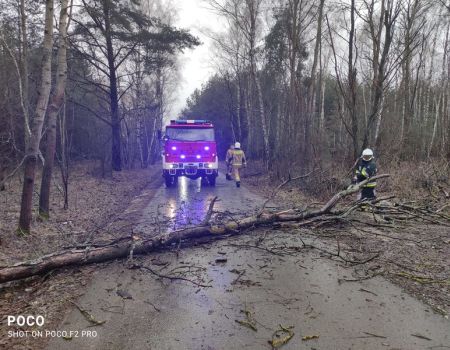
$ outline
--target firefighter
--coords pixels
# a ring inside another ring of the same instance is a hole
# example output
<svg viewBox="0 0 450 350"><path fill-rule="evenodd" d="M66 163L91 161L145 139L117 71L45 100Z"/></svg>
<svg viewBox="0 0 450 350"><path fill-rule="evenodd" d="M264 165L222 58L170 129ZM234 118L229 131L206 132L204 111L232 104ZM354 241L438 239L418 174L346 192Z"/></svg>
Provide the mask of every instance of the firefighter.
<svg viewBox="0 0 450 350"><path fill-rule="evenodd" d="M377 172L377 168L374 160L373 151L370 149L364 149L361 157L359 161L357 166L354 180L357 183L361 182L371 177L375 176ZM375 193L376 181L371 180L367 184L363 186L360 195L360 200L369 199L375 199L376 197Z"/></svg>
<svg viewBox="0 0 450 350"><path fill-rule="evenodd" d="M234 146L234 150L232 150L231 155L232 156L228 159L232 167L234 178L236 182L236 187L240 187L240 170L242 167L246 167L246 160L244 152L241 150L241 146L239 142L236 142Z"/></svg>
<svg viewBox="0 0 450 350"><path fill-rule="evenodd" d="M231 144L228 149L226 155L226 160L225 158L227 168L226 179L228 180L232 180L232 166L230 160L232 157L232 153L234 149L234 144Z"/></svg>

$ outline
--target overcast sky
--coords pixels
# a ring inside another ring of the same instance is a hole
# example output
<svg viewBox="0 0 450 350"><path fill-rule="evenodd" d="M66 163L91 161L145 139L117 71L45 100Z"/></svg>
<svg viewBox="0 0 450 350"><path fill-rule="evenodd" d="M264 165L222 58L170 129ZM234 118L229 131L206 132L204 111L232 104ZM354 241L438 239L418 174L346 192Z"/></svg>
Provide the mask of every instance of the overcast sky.
<svg viewBox="0 0 450 350"><path fill-rule="evenodd" d="M211 56L211 41L205 33L211 30L218 31L217 25L219 18L206 7L204 1L200 0L184 0L175 2L178 9L178 19L176 26L182 28L187 29L203 43L194 49L187 50L180 59L181 63L181 81L176 94L176 103L172 110L176 117L185 105L186 100L196 88L200 88L214 72L213 66L210 62Z"/></svg>

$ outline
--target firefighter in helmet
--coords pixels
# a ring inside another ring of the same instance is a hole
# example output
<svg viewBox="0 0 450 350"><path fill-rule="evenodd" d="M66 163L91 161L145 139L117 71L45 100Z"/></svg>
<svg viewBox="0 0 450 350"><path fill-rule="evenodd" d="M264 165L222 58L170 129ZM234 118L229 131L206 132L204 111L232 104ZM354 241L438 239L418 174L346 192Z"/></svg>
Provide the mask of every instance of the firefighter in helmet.
<svg viewBox="0 0 450 350"><path fill-rule="evenodd" d="M244 153L241 149L241 144L237 141L234 146L234 148L231 153L231 157L228 160L231 165L233 172L234 178L236 182L236 187L240 187L240 170L242 167L246 167L246 158Z"/></svg>
<svg viewBox="0 0 450 350"><path fill-rule="evenodd" d="M377 172L377 168L374 160L373 151L368 148L363 150L362 155L357 165L354 181L357 183L361 182L371 177L375 176ZM369 199L375 199L376 197L375 193L376 181L372 180L365 184L362 188L360 195L360 200Z"/></svg>
<svg viewBox="0 0 450 350"><path fill-rule="evenodd" d="M230 160L231 158L232 160L232 153L234 149L234 143L230 145L228 151L227 149L226 157L225 159L227 168L226 179L228 180L232 180L232 166Z"/></svg>

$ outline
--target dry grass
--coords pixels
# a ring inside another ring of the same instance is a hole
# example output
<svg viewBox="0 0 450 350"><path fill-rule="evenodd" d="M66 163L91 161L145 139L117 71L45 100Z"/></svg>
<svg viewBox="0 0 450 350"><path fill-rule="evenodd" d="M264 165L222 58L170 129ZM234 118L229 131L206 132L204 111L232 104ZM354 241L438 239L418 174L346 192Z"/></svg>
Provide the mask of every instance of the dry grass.
<svg viewBox="0 0 450 350"><path fill-rule="evenodd" d="M404 200L426 201L433 200L444 201L449 198L450 185L449 162L442 159L438 159L431 162L402 162L378 163L378 173L388 173L392 176L387 179L378 182L378 194L392 194ZM323 201L329 198L337 192L346 188L351 184L352 172L342 164L333 164L328 167L319 168L309 177L288 184L277 196L281 200L286 199L288 203L293 202L289 199L293 196L296 197L295 203L300 198L307 203L312 202ZM245 183L268 197L274 188L288 178L289 174L278 173L279 177L273 173L265 173L261 162L251 163L251 168L247 168L243 177ZM306 173L306 169L291 169L291 178ZM288 196L284 196L283 192L288 193Z"/></svg>

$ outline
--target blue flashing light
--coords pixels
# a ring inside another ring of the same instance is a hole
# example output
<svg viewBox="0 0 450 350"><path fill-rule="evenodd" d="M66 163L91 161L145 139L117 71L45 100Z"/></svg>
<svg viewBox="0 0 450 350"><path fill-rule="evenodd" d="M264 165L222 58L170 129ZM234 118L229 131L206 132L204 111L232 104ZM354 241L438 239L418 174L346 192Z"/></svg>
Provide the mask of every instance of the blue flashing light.
<svg viewBox="0 0 450 350"><path fill-rule="evenodd" d="M212 121L206 120L170 120L171 124L210 124L211 122Z"/></svg>

